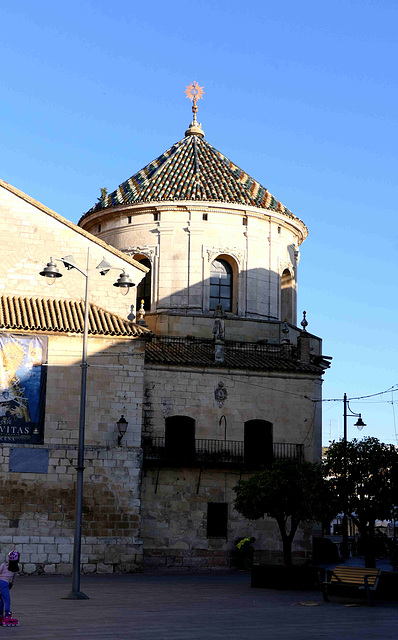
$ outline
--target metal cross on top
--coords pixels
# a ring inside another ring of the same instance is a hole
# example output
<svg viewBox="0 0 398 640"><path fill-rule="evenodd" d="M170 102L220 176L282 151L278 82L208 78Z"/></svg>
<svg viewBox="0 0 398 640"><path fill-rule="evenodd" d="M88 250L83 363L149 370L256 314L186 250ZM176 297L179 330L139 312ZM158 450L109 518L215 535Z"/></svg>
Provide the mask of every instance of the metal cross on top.
<svg viewBox="0 0 398 640"><path fill-rule="evenodd" d="M189 86L187 86L185 91L186 95L193 103L192 107L193 117L193 125L197 125L197 120L196 116L198 108L196 104L198 100L202 98L204 93L203 87L200 87L197 82L193 81Z"/></svg>

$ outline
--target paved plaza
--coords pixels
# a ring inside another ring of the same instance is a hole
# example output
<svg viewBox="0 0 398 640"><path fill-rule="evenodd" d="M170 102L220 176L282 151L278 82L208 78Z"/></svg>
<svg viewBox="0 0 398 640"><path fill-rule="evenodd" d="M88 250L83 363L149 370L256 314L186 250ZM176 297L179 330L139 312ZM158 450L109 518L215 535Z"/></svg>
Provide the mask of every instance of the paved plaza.
<svg viewBox="0 0 398 640"><path fill-rule="evenodd" d="M350 640L387 639L397 638L398 602L380 602L373 608L366 606L348 607L340 602L323 603L320 592L280 591L250 588L250 573L238 572L229 574L187 573L176 575L143 574L125 575L99 575L82 578L81 588L91 599L82 601L74 601L61 599L71 590L71 577L40 576L18 577L11 595L13 614L21 621L18 628L0 628L1 634L20 639L67 640L78 638L101 640L107 638L119 639L172 640L226 639L230 640L285 639L336 639L347 636Z"/></svg>

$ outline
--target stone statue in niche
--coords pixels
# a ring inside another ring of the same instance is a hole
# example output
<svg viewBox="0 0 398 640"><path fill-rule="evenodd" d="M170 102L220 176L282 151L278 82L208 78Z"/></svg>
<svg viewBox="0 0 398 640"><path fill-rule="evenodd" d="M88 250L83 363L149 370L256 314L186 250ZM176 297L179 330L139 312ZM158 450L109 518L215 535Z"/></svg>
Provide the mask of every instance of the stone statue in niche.
<svg viewBox="0 0 398 640"><path fill-rule="evenodd" d="M225 319L224 321L225 314L223 308L221 304L218 304L214 312L215 321L213 327L213 333L216 340L225 340Z"/></svg>
<svg viewBox="0 0 398 640"><path fill-rule="evenodd" d="M215 363L224 363L224 352L225 332L225 328L224 311L222 305L218 304L216 308L214 314L215 319L212 331L215 339Z"/></svg>

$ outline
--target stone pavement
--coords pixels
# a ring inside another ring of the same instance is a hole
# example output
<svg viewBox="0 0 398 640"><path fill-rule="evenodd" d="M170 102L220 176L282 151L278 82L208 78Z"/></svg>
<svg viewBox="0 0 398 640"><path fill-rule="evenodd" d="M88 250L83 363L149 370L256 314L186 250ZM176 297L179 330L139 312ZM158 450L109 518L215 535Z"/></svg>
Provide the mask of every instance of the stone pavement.
<svg viewBox="0 0 398 640"><path fill-rule="evenodd" d="M244 640L339 639L346 636L351 640L383 640L397 638L398 602L382 602L371 608L364 604L358 607L347 607L338 602L323 603L320 592L277 591L264 589L251 589L249 572L238 572L226 574L209 573L109 575L101 575L82 577L81 589L91 599L75 601L61 599L71 590L71 577L33 576L18 577L11 593L12 610L22 625L16 628L0 628L0 635L29 640L117 639L174 640ZM320 606L302 606L313 602Z"/></svg>

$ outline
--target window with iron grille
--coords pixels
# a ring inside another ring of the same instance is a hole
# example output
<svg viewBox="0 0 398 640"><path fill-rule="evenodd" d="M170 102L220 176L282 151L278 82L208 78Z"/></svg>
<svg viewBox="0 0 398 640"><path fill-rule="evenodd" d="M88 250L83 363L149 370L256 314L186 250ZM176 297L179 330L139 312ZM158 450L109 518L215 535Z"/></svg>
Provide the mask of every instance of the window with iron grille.
<svg viewBox="0 0 398 640"><path fill-rule="evenodd" d="M212 262L210 270L210 310L215 310L220 303L225 311L232 311L233 274L231 265L224 260L219 259Z"/></svg>
<svg viewBox="0 0 398 640"><path fill-rule="evenodd" d="M228 514L228 503L219 503L211 502L207 504L207 538L227 538Z"/></svg>

